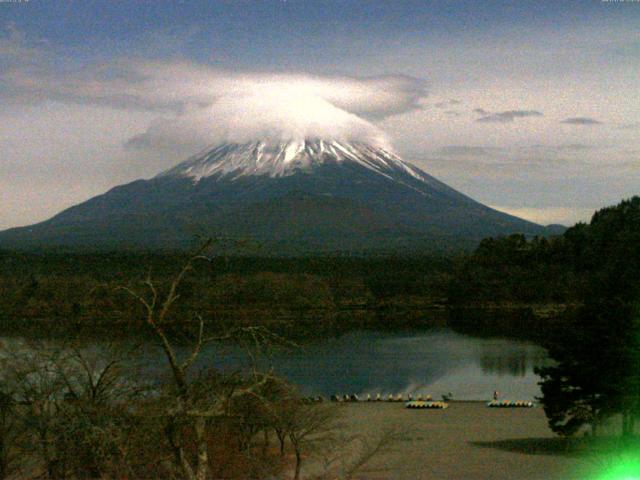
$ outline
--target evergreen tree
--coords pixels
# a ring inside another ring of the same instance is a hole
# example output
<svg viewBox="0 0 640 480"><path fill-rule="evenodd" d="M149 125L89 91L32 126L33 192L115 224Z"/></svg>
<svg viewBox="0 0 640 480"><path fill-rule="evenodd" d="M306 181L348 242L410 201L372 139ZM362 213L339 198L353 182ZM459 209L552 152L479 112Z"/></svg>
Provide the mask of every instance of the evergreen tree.
<svg viewBox="0 0 640 480"><path fill-rule="evenodd" d="M633 306L615 299L594 301L567 315L563 327L546 346L555 364L535 370L542 379L540 383L543 395L540 399L552 430L562 435L572 435L585 425L591 425L592 433L596 435L598 424L604 419L616 413L622 413L628 425L627 434L632 430L634 413L637 409L638 389L638 362L640 358L640 346L638 342L638 319Z"/></svg>
<svg viewBox="0 0 640 480"><path fill-rule="evenodd" d="M564 249L573 268L588 271L588 280L584 293L584 306L571 313L546 346L555 365L538 369L537 373L541 376L542 402L551 428L559 434L572 435L584 424L591 424L595 434L599 421L613 414L622 414L623 435L628 436L633 433L635 418L640 412L640 312L638 307L640 298L640 197L635 197L616 206L602 209L594 215L589 225L579 225L567 231L563 237Z"/></svg>

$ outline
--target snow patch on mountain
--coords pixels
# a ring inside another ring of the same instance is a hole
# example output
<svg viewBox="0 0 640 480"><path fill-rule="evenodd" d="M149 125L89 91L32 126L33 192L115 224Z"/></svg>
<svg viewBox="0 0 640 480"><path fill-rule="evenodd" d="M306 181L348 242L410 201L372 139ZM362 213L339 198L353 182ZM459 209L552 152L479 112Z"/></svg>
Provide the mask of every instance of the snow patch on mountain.
<svg viewBox="0 0 640 480"><path fill-rule="evenodd" d="M256 141L244 143L227 143L206 150L193 156L176 166L159 174L157 177L174 177L191 178L195 182L208 177L227 178L233 180L246 176L255 176L284 177L299 172L311 172L314 168L329 163L354 163L393 180L399 173L407 174L419 181L430 183L428 178L418 169L403 161L395 154L383 148L364 143L314 139L304 139L285 142Z"/></svg>

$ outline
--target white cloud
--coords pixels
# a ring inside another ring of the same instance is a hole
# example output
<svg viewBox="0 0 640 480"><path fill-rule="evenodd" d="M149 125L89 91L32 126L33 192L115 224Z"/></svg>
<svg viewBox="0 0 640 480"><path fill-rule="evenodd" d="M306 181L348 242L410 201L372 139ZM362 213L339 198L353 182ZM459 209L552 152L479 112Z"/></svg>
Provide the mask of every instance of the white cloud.
<svg viewBox="0 0 640 480"><path fill-rule="evenodd" d="M78 74L66 72L62 75L42 72L36 74L15 69L5 75L6 80L17 90L46 97L60 98L75 102L105 104L118 107L169 110L181 111L187 108L208 106L217 102L221 97L234 98L248 96L278 95L282 98L289 96L294 100L303 97L313 97L322 99L343 110L370 119L381 118L422 108L420 102L427 94L424 80L400 75L389 75L373 77L313 76L304 74L238 73L186 62L138 62L127 60L100 66Z"/></svg>
<svg viewBox="0 0 640 480"><path fill-rule="evenodd" d="M283 140L295 138L302 139L310 137L333 138L344 140L359 140L388 147L388 141L383 132L367 121L335 106L326 100L310 95L281 92L271 92L251 95L224 96L209 107L195 109L177 117L164 119L156 122L143 133L135 136L127 142L127 146L135 148L168 149L199 149L209 145L228 141L243 142L258 138L272 138Z"/></svg>
<svg viewBox="0 0 640 480"><path fill-rule="evenodd" d="M240 140L267 135L282 137L309 136L327 136L387 143L383 133L370 122L421 108L426 93L425 81L401 75L367 77L325 76L301 74L246 72L233 72L187 62L164 62L120 60L75 71L54 66L44 61L34 65L11 64L0 76L0 99L8 103L30 104L48 101L154 112L159 116L147 128L145 133L130 139L127 145L159 150L169 146L174 150L184 148L195 149L220 140ZM20 47L21 39L12 37L10 54Z"/></svg>
<svg viewBox="0 0 640 480"><path fill-rule="evenodd" d="M608 204L637 192L639 140L636 131L639 123L634 63L628 57L616 67L602 69L601 63L585 60L584 35L576 34L568 47L563 36L547 37L533 31L525 43L517 41L522 32L514 32L513 43L493 34L494 45L462 39L423 39L359 58L331 59L330 70L370 76L287 74L230 71L185 61L150 61L165 40L148 38L126 50L137 57L87 65L87 58L67 58L75 52L20 33L14 27L0 42L0 227L30 223L119 184L153 175L178 163L204 143L265 132L303 132L321 132L379 139L381 129L390 134L397 152L435 176L480 201L494 205L579 208ZM525 107L544 112L544 117L521 118L513 114L514 122L475 122L479 117ZM582 128L558 123L565 118L587 114L607 122L597 128ZM405 72L430 78L430 102L425 109L426 82L402 75L378 76L385 71ZM614 43L626 46L636 30L630 29L618 33ZM289 63L292 69L305 64L318 73L324 70L311 62ZM610 29L599 32L599 42L610 40ZM469 111L479 105L487 110Z"/></svg>

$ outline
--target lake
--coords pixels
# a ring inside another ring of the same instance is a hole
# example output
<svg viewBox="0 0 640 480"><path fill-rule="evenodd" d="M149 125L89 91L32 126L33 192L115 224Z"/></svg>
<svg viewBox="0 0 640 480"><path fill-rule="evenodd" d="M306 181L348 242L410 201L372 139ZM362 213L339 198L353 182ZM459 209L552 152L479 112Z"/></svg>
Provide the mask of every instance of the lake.
<svg viewBox="0 0 640 480"><path fill-rule="evenodd" d="M361 396L369 394L431 394L434 399L450 392L455 399L468 400L489 399L496 389L504 398L532 400L541 393L537 384L539 379L533 372L534 367L545 363L547 356L543 348L528 342L505 339L486 339L467 336L448 330L397 332L354 331L340 336L302 344L299 348L273 354L269 362L276 372L300 387L305 395L357 394ZM242 355L235 349L227 349L223 363L226 368L234 368L241 362ZM203 367L213 364L219 349L212 347L203 352L199 365Z"/></svg>
<svg viewBox="0 0 640 480"><path fill-rule="evenodd" d="M450 392L456 400L488 400L496 389L502 398L531 400L540 395L537 378L532 369L547 362L546 350L529 342L506 339L469 337L447 329L397 332L355 331L335 337L327 337L314 341L308 341L295 348L273 353L269 358L261 361L263 366L272 365L275 372L297 385L304 395L357 394L361 396L381 394L430 394L436 399ZM241 368L247 358L238 347L210 345L202 351L195 368L217 367L227 371ZM165 370L165 360L158 348L149 346L139 350L146 373L157 376ZM19 338L3 338L5 343L17 343ZM100 348L100 343L94 343L92 348Z"/></svg>

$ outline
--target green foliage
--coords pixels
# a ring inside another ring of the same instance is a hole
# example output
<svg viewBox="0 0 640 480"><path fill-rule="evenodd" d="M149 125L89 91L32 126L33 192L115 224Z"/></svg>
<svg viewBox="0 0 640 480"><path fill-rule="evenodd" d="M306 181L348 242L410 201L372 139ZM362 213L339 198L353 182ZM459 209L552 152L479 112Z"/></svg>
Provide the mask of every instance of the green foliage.
<svg viewBox="0 0 640 480"><path fill-rule="evenodd" d="M632 431L633 417L638 412L640 371L640 328L636 304L640 299L640 197L633 198L596 212L589 224L577 224L558 237L528 239L521 235L485 239L471 256L459 262L449 289L449 299L452 305L476 305L485 303L560 303L572 306L546 335L545 345L556 364L539 370L541 378L542 402L551 428L558 433L571 436L587 423L595 429L600 420L615 413L623 413L627 432ZM539 325L529 325L531 330L539 330Z"/></svg>
<svg viewBox="0 0 640 480"><path fill-rule="evenodd" d="M616 300L605 299L589 303L573 312L567 313L561 326L546 344L550 357L556 361L554 365L536 369L541 378L542 403L553 431L565 435L573 435L585 424L591 425L595 431L599 422L608 416L633 407L627 402L638 395L638 362L640 355L640 345L638 341L638 321L635 310L629 305Z"/></svg>
<svg viewBox="0 0 640 480"><path fill-rule="evenodd" d="M602 418L617 413L623 416L623 435L632 434L635 417L640 413L640 312L638 308L640 297L640 196L597 212L589 225L579 225L567 231L561 241L562 261L575 271L585 273L587 280L581 290L584 305L569 314L547 345L551 358L556 361L556 365L540 369L542 400L551 428L558 433L569 435L575 433L583 424L590 424L595 429Z"/></svg>
<svg viewBox="0 0 640 480"><path fill-rule="evenodd" d="M615 206L605 208L595 213L589 224L580 223L570 228L562 235L549 238L536 237L528 239L521 235L484 239L471 256L462 259L456 266L453 279L449 285L448 298L452 304L476 304L484 302L549 303L581 304L596 291L611 296L621 296L628 300L638 296L638 281L640 271L640 197L634 197Z"/></svg>

